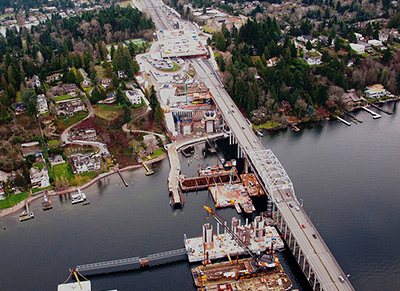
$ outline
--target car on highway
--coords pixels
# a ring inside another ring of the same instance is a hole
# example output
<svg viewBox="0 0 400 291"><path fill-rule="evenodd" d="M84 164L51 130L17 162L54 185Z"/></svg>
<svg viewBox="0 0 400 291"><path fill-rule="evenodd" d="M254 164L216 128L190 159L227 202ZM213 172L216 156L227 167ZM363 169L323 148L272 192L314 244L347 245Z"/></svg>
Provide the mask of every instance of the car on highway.
<svg viewBox="0 0 400 291"><path fill-rule="evenodd" d="M342 276L338 276L340 282L343 283L345 282L344 278Z"/></svg>
<svg viewBox="0 0 400 291"><path fill-rule="evenodd" d="M300 225L303 226L301 227L305 229L305 225L304 224Z"/></svg>
<svg viewBox="0 0 400 291"><path fill-rule="evenodd" d="M289 198L290 197L290 193L288 192L286 192L286 194Z"/></svg>
<svg viewBox="0 0 400 291"><path fill-rule="evenodd" d="M300 211L300 208L297 206L295 206L295 210L298 211Z"/></svg>
<svg viewBox="0 0 400 291"><path fill-rule="evenodd" d="M291 203L289 203L289 205L292 209L293 208L293 204Z"/></svg>
<svg viewBox="0 0 400 291"><path fill-rule="evenodd" d="M235 112L233 108L232 111L233 114Z"/></svg>
<svg viewBox="0 0 400 291"><path fill-rule="evenodd" d="M242 126L242 130L245 130L245 128L246 127Z"/></svg>
<svg viewBox="0 0 400 291"><path fill-rule="evenodd" d="M230 111L225 112L228 114L230 114Z"/></svg>
<svg viewBox="0 0 400 291"><path fill-rule="evenodd" d="M234 108L234 104L231 104L231 107Z"/></svg>
<svg viewBox="0 0 400 291"><path fill-rule="evenodd" d="M257 143L257 140L255 139L252 141L255 143Z"/></svg>
<svg viewBox="0 0 400 291"><path fill-rule="evenodd" d="M314 234L312 235L314 239L317 239L317 236L318 235Z"/></svg>

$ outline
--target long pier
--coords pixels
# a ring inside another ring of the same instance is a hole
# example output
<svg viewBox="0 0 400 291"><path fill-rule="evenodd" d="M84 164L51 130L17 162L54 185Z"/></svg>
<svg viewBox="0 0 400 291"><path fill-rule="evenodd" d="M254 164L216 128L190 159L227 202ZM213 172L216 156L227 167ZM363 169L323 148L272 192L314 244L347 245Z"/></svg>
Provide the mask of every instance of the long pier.
<svg viewBox="0 0 400 291"><path fill-rule="evenodd" d="M133 257L121 259L99 262L81 265L76 266L76 270L80 273L84 275L94 275L104 273L109 273L137 269L141 267L148 266L152 266L183 259L187 256L187 252L185 248L184 248L152 254L145 257Z"/></svg>
<svg viewBox="0 0 400 291"><path fill-rule="evenodd" d="M374 119L376 119L381 117L381 115L380 115L364 106L362 107L361 108L366 111L372 115Z"/></svg>
<svg viewBox="0 0 400 291"><path fill-rule="evenodd" d="M118 167L117 166L116 170L125 186L128 187L128 184L123 176L120 171Z"/></svg>

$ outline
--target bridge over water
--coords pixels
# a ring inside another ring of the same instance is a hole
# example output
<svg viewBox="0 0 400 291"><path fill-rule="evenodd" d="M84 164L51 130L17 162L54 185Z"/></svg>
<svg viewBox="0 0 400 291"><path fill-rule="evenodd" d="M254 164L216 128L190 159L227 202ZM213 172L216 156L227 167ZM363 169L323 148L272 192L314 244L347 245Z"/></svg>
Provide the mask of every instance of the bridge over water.
<svg viewBox="0 0 400 291"><path fill-rule="evenodd" d="M170 262L174 260L186 258L187 253L185 248L178 249L154 254L152 254L142 258L138 257L134 257L114 260L99 262L76 266L76 270L80 273L84 275L91 275L103 273L107 273L116 272L124 270L129 270L136 269L142 266L158 264L165 262Z"/></svg>
<svg viewBox="0 0 400 291"><path fill-rule="evenodd" d="M295 194L293 184L282 165L272 151L265 148L255 134L247 121L240 112L226 91L209 61L202 59L193 59L192 63L198 75L211 91L215 103L222 114L226 123L229 127L231 135L229 138L230 144L238 144L238 157L245 157L245 171L249 166L253 170L269 198L269 207L270 213L277 223L279 228L295 258L311 286L315 290L355 290L351 284L308 216L299 203Z"/></svg>

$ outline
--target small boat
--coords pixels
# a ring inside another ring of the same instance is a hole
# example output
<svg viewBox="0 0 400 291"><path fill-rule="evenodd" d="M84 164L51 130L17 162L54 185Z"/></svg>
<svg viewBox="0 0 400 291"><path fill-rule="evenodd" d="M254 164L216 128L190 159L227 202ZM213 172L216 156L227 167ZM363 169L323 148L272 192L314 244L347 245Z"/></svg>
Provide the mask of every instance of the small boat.
<svg viewBox="0 0 400 291"><path fill-rule="evenodd" d="M71 203L74 204L80 203L86 201L86 197L85 193L81 192L80 189L78 189L78 193L72 194L71 196L72 200L71 198Z"/></svg>
<svg viewBox="0 0 400 291"><path fill-rule="evenodd" d="M20 214L20 220L21 222L27 220L33 219L34 218L34 214L35 213L31 212L28 214L23 215L21 216Z"/></svg>
<svg viewBox="0 0 400 291"><path fill-rule="evenodd" d="M18 216L21 217L26 216L27 215L27 211L25 210Z"/></svg>

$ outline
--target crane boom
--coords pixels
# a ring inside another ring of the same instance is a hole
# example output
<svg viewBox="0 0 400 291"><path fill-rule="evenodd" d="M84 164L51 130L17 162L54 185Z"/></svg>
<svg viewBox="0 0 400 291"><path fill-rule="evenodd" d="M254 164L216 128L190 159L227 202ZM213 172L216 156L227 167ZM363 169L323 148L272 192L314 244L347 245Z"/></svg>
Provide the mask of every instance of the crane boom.
<svg viewBox="0 0 400 291"><path fill-rule="evenodd" d="M210 207L204 206L204 209L210 213L213 217L231 236L239 245L244 251L245 253L249 254L254 261L257 266L260 267L266 267L268 268L277 266L278 264L277 258L273 258L272 254L268 255L263 255L260 257L255 255L249 247L243 242L241 238L226 225L226 221L216 214ZM276 238L272 238L271 241L275 239ZM271 247L271 254L272 252L272 245Z"/></svg>

